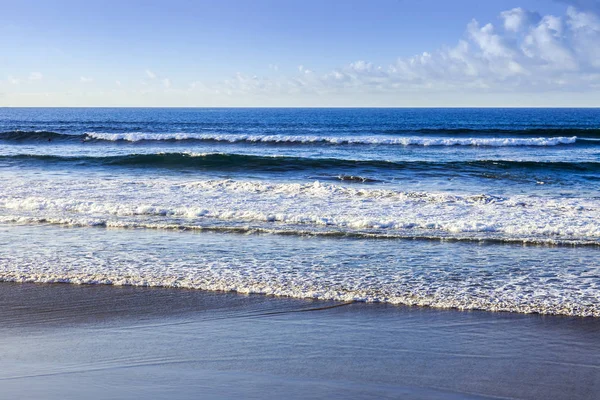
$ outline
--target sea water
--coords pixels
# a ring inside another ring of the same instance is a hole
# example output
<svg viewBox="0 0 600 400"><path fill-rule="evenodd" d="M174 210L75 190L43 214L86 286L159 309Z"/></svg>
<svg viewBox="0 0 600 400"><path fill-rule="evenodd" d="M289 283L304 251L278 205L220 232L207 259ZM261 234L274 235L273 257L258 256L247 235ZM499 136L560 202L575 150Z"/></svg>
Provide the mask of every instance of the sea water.
<svg viewBox="0 0 600 400"><path fill-rule="evenodd" d="M323 299L600 317L600 109L214 109L2 108L0 120L0 280L23 282L57 282L163 286Z"/></svg>

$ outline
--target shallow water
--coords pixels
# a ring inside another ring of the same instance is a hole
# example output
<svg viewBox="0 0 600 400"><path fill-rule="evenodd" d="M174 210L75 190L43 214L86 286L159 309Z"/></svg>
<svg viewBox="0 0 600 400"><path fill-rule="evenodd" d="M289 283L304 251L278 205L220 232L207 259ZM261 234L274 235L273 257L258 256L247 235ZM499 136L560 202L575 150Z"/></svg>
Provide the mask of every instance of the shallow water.
<svg viewBox="0 0 600 400"><path fill-rule="evenodd" d="M65 228L49 225L12 225L0 225L0 273L5 281L54 283L59 282L75 283L173 287L343 301L377 302L450 308L587 316L600 316L600 268L595 247L554 247L429 240L410 240L311 236L199 232L139 229L85 228Z"/></svg>

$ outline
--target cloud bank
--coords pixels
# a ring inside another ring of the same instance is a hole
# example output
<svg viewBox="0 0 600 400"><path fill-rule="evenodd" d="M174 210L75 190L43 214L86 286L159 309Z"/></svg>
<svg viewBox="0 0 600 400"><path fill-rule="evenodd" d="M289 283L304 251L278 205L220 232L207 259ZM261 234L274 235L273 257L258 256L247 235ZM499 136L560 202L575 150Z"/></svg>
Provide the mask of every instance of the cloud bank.
<svg viewBox="0 0 600 400"><path fill-rule="evenodd" d="M464 37L452 46L406 58L402 58L383 66L360 60L324 73L319 73L301 65L294 75L276 78L251 76L240 73L230 79L215 85L203 85L204 89L212 92L229 94L274 93L287 94L310 93L324 94L333 93L396 93L420 91L493 91L502 92L587 91L600 89L600 18L591 11L581 11L571 5L563 16L543 15L520 8L516 8L500 13L498 22L482 24L475 19L468 23Z"/></svg>

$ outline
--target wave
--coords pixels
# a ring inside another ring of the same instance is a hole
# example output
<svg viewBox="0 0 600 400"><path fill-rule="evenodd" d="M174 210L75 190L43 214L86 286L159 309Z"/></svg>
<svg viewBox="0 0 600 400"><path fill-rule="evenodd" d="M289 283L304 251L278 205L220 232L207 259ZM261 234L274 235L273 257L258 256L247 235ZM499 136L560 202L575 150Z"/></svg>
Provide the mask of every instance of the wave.
<svg viewBox="0 0 600 400"><path fill-rule="evenodd" d="M414 261L413 252L421 250L416 243L397 243L394 247L382 242L356 247L354 240L324 241L321 246L304 245L284 238L276 238L277 247L300 250L279 258L254 244L257 240L251 236L240 238L237 246L246 249L235 257L230 257L231 244L216 235L204 236L205 251L196 251L198 242L174 241L170 237L166 250L163 236L154 235L141 246L137 242L144 232L124 236L136 239L126 243L127 251L118 251L107 254L89 250L108 243L102 234L84 238L79 231L69 229L53 231L58 242L77 243L58 257L48 257L48 252L57 247L52 244L28 243L29 235L16 235L16 248L28 247L28 252L8 252L0 265L0 281L11 282L63 283L163 287L232 292L352 302L371 302L401 305L565 315L585 317L600 317L600 299L594 288L594 268L571 269L565 274L560 262L536 263L541 254L537 249L512 247L509 257L501 257L498 251L490 253L502 260L497 262L471 258L472 246L459 246L453 250L454 263L469 267L450 269L437 263L438 251L425 255L423 261ZM584 262L594 262L593 252L580 249L578 258ZM406 264L424 265L427 261L434 263L426 268L405 268ZM330 248L338 257L321 257L317 252L331 253ZM10 238L10 234L4 234L3 242ZM26 232L35 234L29 227Z"/></svg>
<svg viewBox="0 0 600 400"><path fill-rule="evenodd" d="M429 229L417 229L413 227L408 227L404 230L379 231L331 229L315 229L311 227L302 228L298 226L282 226L278 227L266 226L249 226L245 220L243 224L232 224L207 225L184 223L152 222L130 221L100 218L9 216L0 216L0 223L6 224L33 225L53 225L69 227L85 227L119 229L140 229L174 231L214 232L219 233L270 235L338 238L374 239L381 240L413 240L455 242L472 242L484 244L520 244L538 246L563 247L600 247L600 240L591 237L572 238L550 237L541 235L535 236L517 236L511 237L496 235L491 232L447 232L441 231L433 232ZM266 222L275 222L267 218Z"/></svg>
<svg viewBox="0 0 600 400"><path fill-rule="evenodd" d="M496 160L454 161L443 162L433 161L409 161L363 160L332 158L312 158L281 156L264 156L227 153L185 153L176 153L133 154L113 156L69 156L24 154L0 156L0 160L10 162L37 162L49 164L65 164L97 166L116 166L146 168L176 168L210 170L249 170L281 172L307 170L351 170L355 169L397 171L403 170L420 171L429 171L433 170L444 171L478 172L482 173L520 171L540 171L544 172L559 171L586 173L594 173L600 171L600 162L574 162L562 161L558 162L542 161Z"/></svg>
<svg viewBox="0 0 600 400"><path fill-rule="evenodd" d="M362 240L319 240L317 247L314 241L280 237L267 239L270 249L265 252L264 240L250 235L238 237L234 246L229 238L218 235L204 235L196 240L184 240L162 233L124 232L117 236L99 231L89 236L76 229L63 229L19 227L12 232L0 232L0 240L17 249L28 248L27 252L7 251L0 266L0 281L163 287L232 292L353 302L372 302L403 305L567 315L585 317L600 317L600 297L595 289L598 269L595 262L596 249L578 249L574 252L518 246L486 248L484 258L474 246L453 246L451 260L440 260L439 256L449 250L443 246L433 249L427 244L408 241L391 243ZM569 259L587 267L583 268L567 268ZM31 240L49 235L53 237L53 241ZM95 251L117 245L114 252ZM419 260L414 254L423 254Z"/></svg>
<svg viewBox="0 0 600 400"><path fill-rule="evenodd" d="M0 132L0 140L5 141L13 141L17 142L22 141L42 141L65 140L81 140L81 135L73 134L67 134L50 131L39 130L33 131L28 131L14 130L12 131Z"/></svg>
<svg viewBox="0 0 600 400"><path fill-rule="evenodd" d="M505 137L501 138L479 138L475 137L459 138L393 137L359 136L274 135L191 133L166 133L162 134L152 133L102 133L90 132L83 134L68 134L45 131L10 131L0 133L0 140L9 141L71 141L144 142L181 142L186 141L228 143L296 144L356 145L387 145L410 146L466 146L489 147L542 146L573 145L579 140L576 136L571 136L516 138Z"/></svg>
<svg viewBox="0 0 600 400"><path fill-rule="evenodd" d="M469 240L489 240L560 244L592 242L600 246L600 225L597 220L599 205L597 199L575 198L543 198L524 196L502 197L486 194L453 194L441 192L409 192L369 187L354 187L316 182L309 184L226 180L184 181L175 185L171 180L152 179L142 181L136 180L98 182L94 180L74 182L68 185L57 185L52 182L39 182L33 194L29 184L15 182L0 199L0 213L7 218L31 218L35 221L72 225L142 228L220 230L226 225L241 230L273 233L360 236L377 238L424 237Z"/></svg>
<svg viewBox="0 0 600 400"><path fill-rule="evenodd" d="M600 138L600 128L549 127L545 128L538 127L532 128L521 128L431 128L409 129L385 129L377 131L384 134L404 134L411 133L441 135L468 135L472 134L487 135L495 135L518 136L526 135L557 136L579 136L595 138Z"/></svg>
<svg viewBox="0 0 600 400"><path fill-rule="evenodd" d="M484 146L495 147L518 146L552 146L576 143L577 137L527 138L432 138L410 137L399 138L330 136L298 135L294 136L284 135L254 135L232 134L197 134L185 133L163 134L139 133L86 133L86 139L135 142L144 141L203 141L214 142L241 143L312 144L329 144L340 145L349 144L420 146Z"/></svg>
<svg viewBox="0 0 600 400"><path fill-rule="evenodd" d="M97 266L89 267L93 272L86 273L61 269L53 266L40 271L34 269L26 270L0 270L0 282L26 283L129 286L157 287L248 294L345 302L382 303L399 306L426 307L445 309L472 310L580 317L600 318L600 307L596 304L578 298L556 299L540 299L541 294L516 295L509 293L496 293L492 296L457 288L444 288L434 295L423 287L395 289L383 284L379 287L346 287L342 283L328 287L304 277L300 282L271 276L261 277L250 275L252 279L231 276L226 271L201 271L205 276L177 271L183 275L166 275L153 271L143 271L132 274L131 270L123 270L117 267L112 270L104 270ZM520 287L519 282L514 282L515 286ZM351 277L345 279L352 281Z"/></svg>

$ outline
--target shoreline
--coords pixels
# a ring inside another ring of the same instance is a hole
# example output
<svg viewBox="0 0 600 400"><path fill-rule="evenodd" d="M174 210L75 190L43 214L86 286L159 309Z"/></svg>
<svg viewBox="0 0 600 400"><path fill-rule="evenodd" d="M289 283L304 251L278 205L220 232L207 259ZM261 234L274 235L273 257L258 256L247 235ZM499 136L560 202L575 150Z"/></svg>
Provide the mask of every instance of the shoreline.
<svg viewBox="0 0 600 400"><path fill-rule="evenodd" d="M183 291L196 291L208 294L242 296L258 296L276 299L285 299L293 301L306 301L333 304L322 306L326 309L351 304L379 305L402 308L420 308L445 311L467 312L502 313L535 316L541 316L573 318L600 320L598 316L588 314L547 313L536 311L526 312L500 308L496 309L476 308L464 308L453 306L441 306L417 302L391 302L386 299L380 300L346 299L315 297L300 297L284 294L275 294L258 291L239 291L232 289L208 289L200 287L186 286L177 286L166 284L130 283L114 282L109 278L99 278L79 277L59 278L37 275L35 279L31 278L0 278L0 285L6 284L27 285L52 285L97 286L106 286L118 288L135 288Z"/></svg>
<svg viewBox="0 0 600 400"><path fill-rule="evenodd" d="M0 281L87 284L110 284L116 286L161 287L270 295L300 299L313 299L430 307L440 309L503 311L545 315L598 316L598 294L596 290L597 250L587 248L553 248L510 245L496 246L481 244L410 241L397 241L392 248L386 242L354 239L335 239L270 235L239 235L233 243L228 234L209 232L196 233L146 230L111 230L29 225L0 225L1 258Z"/></svg>
<svg viewBox="0 0 600 400"><path fill-rule="evenodd" d="M562 316L466 311L359 303L342 304L334 302L180 289L95 285L38 284L0 283L0 353L3 357L0 373L0 390L8 396L12 394L21 398L163 398L167 396L194 398L203 394L211 398L226 398L237 395L249 398L324 398L339 396L350 398L541 398L552 399L571 398L592 399L600 383L599 343L600 319Z"/></svg>

